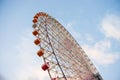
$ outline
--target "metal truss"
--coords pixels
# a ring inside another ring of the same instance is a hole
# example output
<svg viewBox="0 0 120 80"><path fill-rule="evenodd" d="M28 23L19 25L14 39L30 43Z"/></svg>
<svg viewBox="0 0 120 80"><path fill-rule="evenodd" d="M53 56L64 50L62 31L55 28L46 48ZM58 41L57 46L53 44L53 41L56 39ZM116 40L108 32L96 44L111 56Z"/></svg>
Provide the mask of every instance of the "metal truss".
<svg viewBox="0 0 120 80"><path fill-rule="evenodd" d="M56 20L47 14L43 12L38 12L34 17L33 24L34 22L33 27L38 33L39 34L35 35L36 37L36 38L40 40L40 45L39 43L40 49L43 49L44 51L42 56L45 63L49 63L49 68L47 70L51 80L103 80L102 78L95 67L91 61L80 46L66 29Z"/></svg>

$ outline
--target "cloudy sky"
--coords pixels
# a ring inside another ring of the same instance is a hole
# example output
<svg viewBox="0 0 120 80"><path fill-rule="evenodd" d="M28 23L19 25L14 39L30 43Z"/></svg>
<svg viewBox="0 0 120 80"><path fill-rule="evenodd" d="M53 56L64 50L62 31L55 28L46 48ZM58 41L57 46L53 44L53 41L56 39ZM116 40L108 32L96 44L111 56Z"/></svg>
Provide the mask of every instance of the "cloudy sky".
<svg viewBox="0 0 120 80"><path fill-rule="evenodd" d="M120 80L120 68L119 70L120 64L120 11L120 1L118 0L0 0L0 54L0 80L50 80L48 74L41 69L41 65L43 64L43 60L36 55L36 53L39 49L37 45L36 47L33 42L35 38L32 34L31 34L33 30L32 26L32 22L33 16L38 12L42 12L40 11L46 12L53 17L59 21L72 35L82 47L86 53L90 58L93 62L102 76L104 80Z"/></svg>

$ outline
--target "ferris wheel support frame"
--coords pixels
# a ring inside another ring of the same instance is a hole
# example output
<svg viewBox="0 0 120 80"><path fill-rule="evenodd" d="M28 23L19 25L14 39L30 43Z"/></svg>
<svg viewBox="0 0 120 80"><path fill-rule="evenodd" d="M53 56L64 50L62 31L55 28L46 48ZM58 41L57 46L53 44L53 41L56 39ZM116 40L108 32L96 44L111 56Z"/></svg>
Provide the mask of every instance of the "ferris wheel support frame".
<svg viewBox="0 0 120 80"><path fill-rule="evenodd" d="M56 55L52 46L50 40L47 29L47 27L45 25L46 29L47 35L49 42L50 45L54 55L58 65L62 73L64 78L66 79L64 80L68 80L67 79L60 65ZM50 76L51 80L52 80L52 76L51 78ZM50 73L48 74L51 76ZM48 71L49 73L49 68ZM44 57L44 56L43 55L43 57ZM45 60L45 59L44 58L44 60Z"/></svg>

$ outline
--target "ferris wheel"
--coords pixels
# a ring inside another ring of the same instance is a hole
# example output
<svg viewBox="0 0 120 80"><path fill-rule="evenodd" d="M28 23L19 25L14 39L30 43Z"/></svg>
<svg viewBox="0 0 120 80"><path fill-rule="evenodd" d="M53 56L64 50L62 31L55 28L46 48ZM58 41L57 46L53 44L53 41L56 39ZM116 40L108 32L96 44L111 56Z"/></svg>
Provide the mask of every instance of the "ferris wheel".
<svg viewBox="0 0 120 80"><path fill-rule="evenodd" d="M44 63L41 67L44 71L48 71L49 76L51 80L103 80L101 76L91 61L85 53L84 51L72 36L57 20L47 14L48 13L42 12L38 12L34 17L33 21L33 25L34 31L32 32L33 34L36 38L34 42L34 43L40 47L40 49L37 53L38 56L44 59Z"/></svg>

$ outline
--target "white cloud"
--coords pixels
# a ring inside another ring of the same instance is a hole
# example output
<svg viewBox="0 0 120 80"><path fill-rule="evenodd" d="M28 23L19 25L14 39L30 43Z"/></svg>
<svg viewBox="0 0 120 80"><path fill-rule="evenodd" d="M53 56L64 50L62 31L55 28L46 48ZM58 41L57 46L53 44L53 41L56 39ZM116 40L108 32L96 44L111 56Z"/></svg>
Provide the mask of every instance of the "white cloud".
<svg viewBox="0 0 120 80"><path fill-rule="evenodd" d="M73 27L73 23L68 23L67 26L67 28L70 32L75 38L77 41L81 41L79 42L77 43L81 43L82 42L83 45L82 46L86 53L93 61L94 62L97 64L102 65L107 65L115 63L120 57L120 54L119 56L118 52L112 52L109 50L113 47L110 45L112 45L110 41L106 39L107 40L102 40L98 42L95 43L95 41L92 35L91 35L87 33L83 35L85 37L81 37L81 35L74 29L73 29L72 25ZM87 42L84 40L88 40L86 41L92 43L92 45L87 44L89 43L84 43Z"/></svg>
<svg viewBox="0 0 120 80"><path fill-rule="evenodd" d="M108 15L104 18L103 19L101 25L102 31L105 35L107 37L116 38L114 39L120 40L120 17L118 16L112 15Z"/></svg>
<svg viewBox="0 0 120 80"><path fill-rule="evenodd" d="M93 36L87 33L85 34L85 38L88 42L92 42L90 43L94 42L94 40Z"/></svg>
<svg viewBox="0 0 120 80"><path fill-rule="evenodd" d="M111 52L109 50L111 47L111 43L108 41L104 40L102 41L101 41L93 45L86 45L86 44L82 46L85 51L90 58L96 63L102 65L107 65L115 63L117 59L118 60L120 57L120 55L117 54L119 53Z"/></svg>

